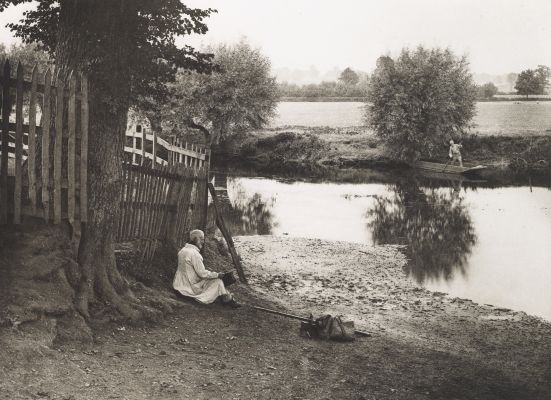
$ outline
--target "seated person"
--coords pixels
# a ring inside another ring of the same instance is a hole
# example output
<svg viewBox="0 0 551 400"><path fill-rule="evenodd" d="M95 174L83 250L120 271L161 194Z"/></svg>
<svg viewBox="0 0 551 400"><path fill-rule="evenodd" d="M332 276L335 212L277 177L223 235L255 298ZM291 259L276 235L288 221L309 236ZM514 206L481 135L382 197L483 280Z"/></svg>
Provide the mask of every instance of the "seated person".
<svg viewBox="0 0 551 400"><path fill-rule="evenodd" d="M173 283L173 287L179 294L196 300L202 303L208 304L212 303L219 298L223 304L236 308L240 306L226 289L222 279L226 273L217 273L206 270L203 262L203 258L200 251L204 243L204 233L200 230L194 230L190 232L190 241L178 252L178 266Z"/></svg>

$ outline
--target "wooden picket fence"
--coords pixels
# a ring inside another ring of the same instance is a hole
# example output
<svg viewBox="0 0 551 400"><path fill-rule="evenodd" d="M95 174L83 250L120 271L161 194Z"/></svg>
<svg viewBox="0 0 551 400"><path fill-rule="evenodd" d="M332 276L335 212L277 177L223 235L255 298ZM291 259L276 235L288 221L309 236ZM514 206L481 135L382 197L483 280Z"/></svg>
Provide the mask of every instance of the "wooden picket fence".
<svg viewBox="0 0 551 400"><path fill-rule="evenodd" d="M124 184L121 196L121 211L118 229L117 242L141 241L142 258L148 260L152 258L157 248L162 241L170 241L180 248L187 241L189 231L193 229L205 229L207 214L207 182L208 172L207 168L192 168L181 165L163 165L154 169L149 166L141 166L130 163L123 163Z"/></svg>
<svg viewBox="0 0 551 400"><path fill-rule="evenodd" d="M48 223L58 223L63 220L87 222L87 178L88 126L89 120L87 78L74 72L65 83L49 70L41 75L36 66L29 72L19 63L16 69L16 76L12 77L11 65L7 60L0 76L2 110L0 124L0 224L12 223L20 224L24 215L42 218ZM124 147L129 159L123 165L120 218L118 223L117 242L140 240L144 259L151 259L161 241L170 241L177 246L183 246L190 230L197 228L204 229L206 224L208 196L207 184L210 154L209 150L172 139L170 143L142 130L139 135L126 132L133 145Z"/></svg>
<svg viewBox="0 0 551 400"><path fill-rule="evenodd" d="M59 223L62 219L87 221L87 162L88 140L88 93L86 76L72 72L67 82L62 81L48 69L42 76L35 65L30 74L19 62L13 78L10 62L6 59L0 78L2 101L2 109L0 125L2 130L0 153L0 224L12 223L20 225L22 215L42 218L47 222ZM42 120L37 125L37 115Z"/></svg>
<svg viewBox="0 0 551 400"><path fill-rule="evenodd" d="M193 168L199 168L208 167L210 159L210 150L205 147L186 142L176 137L171 137L168 141L158 137L156 132L147 133L146 128L141 125L137 124L129 126L126 132L126 144L124 149L129 157L126 158L136 165L150 164L154 169L159 165L175 165L179 164Z"/></svg>

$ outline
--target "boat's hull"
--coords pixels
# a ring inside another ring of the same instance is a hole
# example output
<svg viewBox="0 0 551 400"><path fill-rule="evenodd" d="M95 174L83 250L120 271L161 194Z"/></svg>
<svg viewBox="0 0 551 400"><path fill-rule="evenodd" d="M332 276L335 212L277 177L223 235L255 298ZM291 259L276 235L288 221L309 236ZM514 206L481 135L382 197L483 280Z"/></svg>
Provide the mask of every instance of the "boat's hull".
<svg viewBox="0 0 551 400"><path fill-rule="evenodd" d="M457 174L464 175L475 174L488 167L482 165L472 166L463 166L463 167L456 165L431 162L422 161L418 161L413 164L413 167L422 170L440 173L451 174Z"/></svg>

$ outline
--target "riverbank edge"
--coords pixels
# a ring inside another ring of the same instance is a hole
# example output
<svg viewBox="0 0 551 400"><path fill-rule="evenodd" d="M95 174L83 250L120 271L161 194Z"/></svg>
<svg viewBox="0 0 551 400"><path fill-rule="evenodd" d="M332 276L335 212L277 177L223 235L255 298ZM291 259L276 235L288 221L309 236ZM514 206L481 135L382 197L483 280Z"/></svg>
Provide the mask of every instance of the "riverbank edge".
<svg viewBox="0 0 551 400"><path fill-rule="evenodd" d="M305 398L433 400L447 398L509 400L548 398L551 388L548 378L551 330L549 324L537 318L491 306L475 305L466 299L453 299L443 294L418 288L404 280L402 269L405 259L398 246L372 246L342 242L270 236L235 237L237 247L250 281L250 286L238 284L229 288L241 302L306 316L311 311L317 316L327 312L347 314L372 335L348 344L311 340L299 336L299 321L263 313L246 305L233 311L215 303L207 306L185 301L159 324L132 326L121 320L98 322L94 329L94 342L85 347L73 342L51 346L51 326L45 336L34 327L23 323L16 328L0 327L0 382L2 393L9 399L45 398L90 400L100 398L165 399L170 397L221 399L233 398L266 400L271 399ZM232 270L231 258L221 242L208 235L205 253L206 268L215 271ZM174 271L175 253L145 270L155 290L168 290ZM312 287L309 298L293 297L303 292L293 289L305 279L320 283ZM362 304L362 318L340 309L351 300ZM407 310L390 307L402 292ZM141 298L143 284L131 281L136 294ZM316 273L306 276L303 269L316 265ZM369 279L358 280L353 271L367 274ZM132 258L128 258L126 268L136 271ZM328 277L334 266L340 267ZM29 340L38 335L39 341Z"/></svg>
<svg viewBox="0 0 551 400"><path fill-rule="evenodd" d="M400 246L392 245L374 246L357 243L268 235L235 237L235 242L251 284L251 289L259 293L263 298L299 315L322 315L326 313L341 315L356 322L357 328L399 341L439 352L462 355L489 368L496 368L516 379L542 379L547 373L541 365L551 363L546 359L551 352L551 321L523 312L489 304L480 304L468 299L454 297L442 292L435 292L421 287L406 276L405 267L408 262Z"/></svg>
<svg viewBox="0 0 551 400"><path fill-rule="evenodd" d="M287 126L235 136L213 149L213 166L220 168L230 166L236 168L250 169L263 173L306 171L323 175L327 169L343 169L347 168L393 170L407 170L412 168L409 163L391 157L383 142L363 127L346 127L342 128ZM510 182L527 181L532 178L545 181L551 177L551 134L542 134L521 137L496 135L483 136L472 135L462 139L464 162L475 165L484 165L488 167L479 177L492 182L506 184ZM447 149L443 144L440 158L436 157L433 161L444 163L448 162Z"/></svg>

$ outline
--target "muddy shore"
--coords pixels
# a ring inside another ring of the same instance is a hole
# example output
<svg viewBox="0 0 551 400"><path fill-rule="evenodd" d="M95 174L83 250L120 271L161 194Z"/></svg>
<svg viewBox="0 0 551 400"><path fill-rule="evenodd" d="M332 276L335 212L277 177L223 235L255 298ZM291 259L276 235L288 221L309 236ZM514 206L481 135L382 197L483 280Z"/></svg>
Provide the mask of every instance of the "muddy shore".
<svg viewBox="0 0 551 400"><path fill-rule="evenodd" d="M402 268L406 261L398 246L374 246L287 237L258 236L236 238L236 244L250 281L249 286L239 284L230 289L245 306L235 310L216 304L207 306L185 301L161 322L153 325L132 326L118 320L93 322L94 342L87 345L69 342L53 345L40 322L0 328L0 399L218 399L463 399L551 399L551 325L543 320L518 312L483 305L418 288L406 278ZM302 315L327 313L342 314L355 321L357 328L370 332L371 336L347 344L304 339L299 334L299 322L251 309L247 303ZM211 240L205 255L206 267L216 271L233 269L229 257ZM143 285L133 282L134 293L141 299ZM157 290L166 290L170 283L166 280Z"/></svg>
<svg viewBox="0 0 551 400"><path fill-rule="evenodd" d="M446 293L432 292L417 286L406 275L403 269L407 261L398 246L373 246L343 242L331 242L314 239L302 239L268 236L237 237L236 242L251 278L252 287L268 299L303 315L328 313L344 315L355 322L358 328L393 340L440 353L452 354L504 374L512 380L522 380L528 388L544 388L549 394L551 371L551 323L523 312L474 303L470 300L450 297Z"/></svg>

